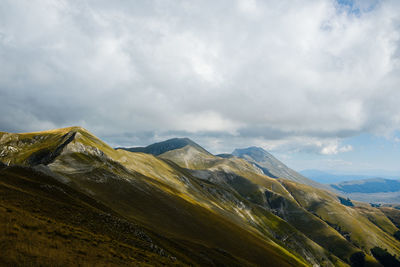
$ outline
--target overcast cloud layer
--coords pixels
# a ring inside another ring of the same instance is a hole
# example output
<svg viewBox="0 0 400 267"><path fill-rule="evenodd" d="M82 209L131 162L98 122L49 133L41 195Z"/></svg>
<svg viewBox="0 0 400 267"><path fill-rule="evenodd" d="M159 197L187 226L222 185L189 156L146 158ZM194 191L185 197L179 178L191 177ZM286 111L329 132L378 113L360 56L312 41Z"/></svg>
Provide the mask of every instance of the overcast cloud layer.
<svg viewBox="0 0 400 267"><path fill-rule="evenodd" d="M400 1L361 1L352 5L340 4L332 0L298 1L257 1L253 0L185 1L169 0L155 1L37 1L1 0L0 6L0 131L32 131L76 125L84 126L113 145L140 145L174 136L190 136L214 152L231 151L235 146L258 145L272 149L295 149L325 154L334 154L351 150L352 146L340 144L343 138L369 133L390 136L400 128Z"/></svg>

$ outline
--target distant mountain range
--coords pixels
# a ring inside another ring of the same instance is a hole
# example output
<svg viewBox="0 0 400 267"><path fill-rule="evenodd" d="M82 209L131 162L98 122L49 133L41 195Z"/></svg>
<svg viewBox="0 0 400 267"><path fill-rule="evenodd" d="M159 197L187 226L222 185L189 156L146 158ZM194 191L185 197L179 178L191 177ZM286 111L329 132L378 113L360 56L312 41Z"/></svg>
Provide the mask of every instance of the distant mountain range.
<svg viewBox="0 0 400 267"><path fill-rule="evenodd" d="M323 184L333 184L341 182L357 180L369 179L373 178L396 179L400 179L400 175L398 176L394 175L394 173L388 174L387 174L383 172L379 175L370 175L348 174L341 174L331 173L327 171L316 170L314 169L310 169L308 170L304 170L300 171L301 174L313 180Z"/></svg>
<svg viewBox="0 0 400 267"><path fill-rule="evenodd" d="M367 179L351 181L347 181L336 184L332 184L331 186L336 189L346 193L377 193L384 192L382 193L395 192L400 191L400 180L395 180L379 178L370 178L372 179Z"/></svg>
<svg viewBox="0 0 400 267"><path fill-rule="evenodd" d="M399 226L400 210L395 206L380 207L349 199L295 172L261 148L253 147L235 150L232 154L213 155L190 139L176 138L139 148L113 148L83 128L72 127L41 132L13 134L0 131L0 262L8 266L90 265L97 266L300 266L379 266L389 259L396 263L400 255ZM339 190L353 190L355 185L337 185Z"/></svg>
<svg viewBox="0 0 400 267"><path fill-rule="evenodd" d="M317 170L306 170L301 172L302 174L308 176L314 180L325 184L330 182L329 186L333 191L355 200L373 203L400 203L400 180L396 179L378 178L373 176L361 175L344 175L330 174L330 173Z"/></svg>

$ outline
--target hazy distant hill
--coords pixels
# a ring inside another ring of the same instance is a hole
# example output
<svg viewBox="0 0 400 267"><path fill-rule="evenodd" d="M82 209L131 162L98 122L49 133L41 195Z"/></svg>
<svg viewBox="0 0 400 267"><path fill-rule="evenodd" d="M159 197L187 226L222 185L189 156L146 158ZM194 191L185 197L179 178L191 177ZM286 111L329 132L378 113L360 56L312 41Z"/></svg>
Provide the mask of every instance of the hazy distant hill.
<svg viewBox="0 0 400 267"><path fill-rule="evenodd" d="M333 184L348 181L358 180L369 179L380 177L384 179L393 179L400 178L400 176L396 176L393 174L388 174L384 173L377 175L367 175L345 174L336 174L318 170L312 169L308 169L310 170L306 170L300 171L301 174L320 183L325 184Z"/></svg>
<svg viewBox="0 0 400 267"><path fill-rule="evenodd" d="M396 180L379 178L371 178L369 179L356 180L350 181L346 181L329 185L334 189L352 199L368 202L375 203L400 203L400 180Z"/></svg>
<svg viewBox="0 0 400 267"><path fill-rule="evenodd" d="M400 243L395 236L399 230L394 223L398 215L395 208L382 210L365 203L344 199L334 193L304 184L309 182L260 149L237 151L237 156L214 156L189 139L172 139L149 146L140 153L113 148L80 126L48 131L18 134L0 132L0 179L0 261L8 266L23 265L99 265L124 266L128 265L177 266L347 266L361 260L369 266L379 266L371 251L380 247L384 252L400 257ZM266 175L266 169L273 177Z"/></svg>
<svg viewBox="0 0 400 267"><path fill-rule="evenodd" d="M300 173L320 183L329 184L330 188L334 191L352 199L372 203L400 203L400 179L394 179L398 176L393 176L393 179L383 178L377 178L376 176L360 175L334 174L317 170L305 170ZM391 177L392 174L387 174Z"/></svg>
<svg viewBox="0 0 400 267"><path fill-rule="evenodd" d="M330 185L334 188L342 192L349 193L376 193L385 192L383 193L391 192L395 192L400 191L400 180L395 180L379 178L370 178L372 179L367 179L351 181L347 181Z"/></svg>

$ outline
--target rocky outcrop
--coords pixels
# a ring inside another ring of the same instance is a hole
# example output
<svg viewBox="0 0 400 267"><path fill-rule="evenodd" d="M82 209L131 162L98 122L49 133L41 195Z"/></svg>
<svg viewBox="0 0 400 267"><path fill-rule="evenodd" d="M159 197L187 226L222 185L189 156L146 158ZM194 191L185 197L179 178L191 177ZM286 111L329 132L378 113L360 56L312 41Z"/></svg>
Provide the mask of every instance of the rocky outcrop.
<svg viewBox="0 0 400 267"><path fill-rule="evenodd" d="M35 166L40 164L47 165L54 161L56 157L60 155L64 148L72 141L73 141L76 134L76 132L69 132L62 137L63 141L60 145L58 145L53 151L48 148L43 149L38 151L34 153L29 157L27 161L30 166Z"/></svg>

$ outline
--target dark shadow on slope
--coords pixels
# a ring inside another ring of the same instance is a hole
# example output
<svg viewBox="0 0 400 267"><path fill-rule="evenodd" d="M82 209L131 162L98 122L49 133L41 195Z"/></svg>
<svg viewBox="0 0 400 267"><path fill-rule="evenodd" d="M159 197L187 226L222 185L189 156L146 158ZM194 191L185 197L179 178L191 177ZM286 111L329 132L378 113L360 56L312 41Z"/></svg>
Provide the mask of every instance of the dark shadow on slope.
<svg viewBox="0 0 400 267"><path fill-rule="evenodd" d="M60 139L64 140L62 143L53 150L46 148L38 151L32 154L27 160L28 164L31 166L42 164L46 165L52 163L55 159L55 158L59 156L64 148L65 147L71 142L75 139L76 132L70 132L66 134Z"/></svg>

